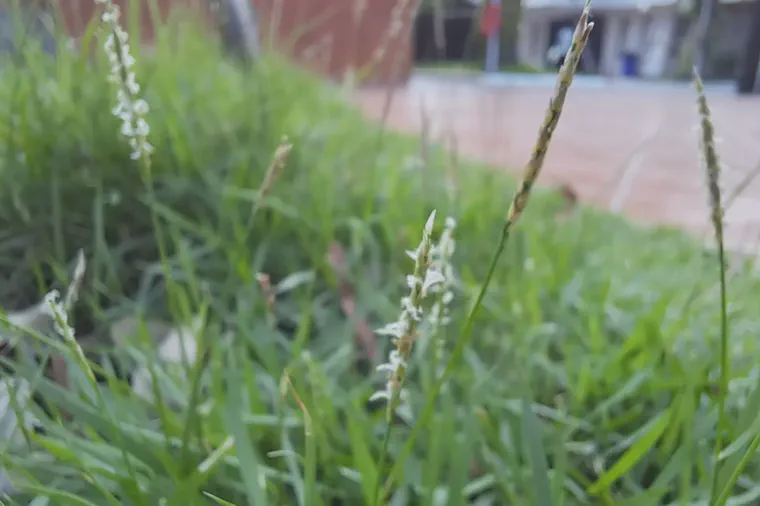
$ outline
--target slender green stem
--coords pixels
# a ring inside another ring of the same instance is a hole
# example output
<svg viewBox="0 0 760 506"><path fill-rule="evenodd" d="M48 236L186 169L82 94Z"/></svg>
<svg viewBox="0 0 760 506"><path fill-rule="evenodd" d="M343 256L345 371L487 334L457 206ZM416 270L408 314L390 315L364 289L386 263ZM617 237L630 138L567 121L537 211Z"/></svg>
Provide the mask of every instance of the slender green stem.
<svg viewBox="0 0 760 506"><path fill-rule="evenodd" d="M172 278L159 218L155 209L156 196L154 180L152 174L152 165L149 155L143 151L138 160L139 173L147 192L148 198L148 205L162 268L167 285L167 295L173 292L174 283ZM169 425L162 394L157 382L154 367L149 367L158 413L165 437L165 446L169 449ZM128 86L129 78L121 39L115 29L111 28L110 31L114 41L116 55L119 60L119 75L124 93L128 93L133 95ZM168 297L170 306L173 298Z"/></svg>
<svg viewBox="0 0 760 506"><path fill-rule="evenodd" d="M392 420L388 416L387 422L388 426L383 439L377 472L377 476L373 498L372 506L378 506L378 500L381 500L381 496L380 492L382 479L382 473L387 460L388 450L392 427Z"/></svg>
<svg viewBox="0 0 760 506"><path fill-rule="evenodd" d="M199 340L198 346L201 351L198 355L192 368L192 374L189 399L184 421L181 442L180 467L181 475L186 477L192 470L192 459L189 458L189 443L193 430L197 427L199 440L202 440L202 425L198 423L197 408L201 395L201 379L203 370L205 366L208 350L206 338L207 333L203 331L194 337ZM186 367L191 368L189 362Z"/></svg>
<svg viewBox="0 0 760 506"><path fill-rule="evenodd" d="M720 279L720 310L721 314L720 333L720 364L721 368L720 383L720 393L718 403L718 418L715 445L711 497L711 505L722 504L719 502L715 502L718 489L719 473L720 469L719 458L723 445L723 435L726 422L726 414L725 403L728 392L729 375L728 340L727 297L725 254L722 233L718 243L718 254L720 265L719 273Z"/></svg>

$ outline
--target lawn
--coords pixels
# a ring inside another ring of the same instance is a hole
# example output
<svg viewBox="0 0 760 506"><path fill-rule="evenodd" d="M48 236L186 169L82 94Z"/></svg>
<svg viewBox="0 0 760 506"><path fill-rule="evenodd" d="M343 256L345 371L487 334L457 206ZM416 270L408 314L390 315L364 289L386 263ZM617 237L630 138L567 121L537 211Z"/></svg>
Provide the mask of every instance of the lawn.
<svg viewBox="0 0 760 506"><path fill-rule="evenodd" d="M16 354L0 356L11 393L5 413L36 419L8 431L0 462L17 489L1 502L18 505L371 505L378 481L387 483L384 505L706 505L711 486L715 435L725 434L717 489L722 489L760 431L758 345L760 286L752 262L732 261L728 268L731 380L726 396L720 387L721 310L717 256L678 231L637 228L621 218L581 206L568 209L561 195L540 188L512 233L474 320L467 317L485 280L514 194L515 182L494 168L456 162L441 148L370 125L332 88L268 55L247 68L223 57L220 49L188 24L165 28L152 54L134 54L153 147L150 166L135 160L112 112L116 94L100 39L85 40L81 52L61 51L54 61L30 45L0 74L0 302L13 322L24 321L32 330L5 332ZM398 319L408 280L427 219L436 210L431 239L437 243L449 216L456 221L449 323L434 336L424 322L408 363L405 399L394 413L386 460L381 457L387 431L385 402L369 399L384 387L385 377L373 370L392 350L391 339L372 331ZM69 321L81 346L76 346L61 320L63 339L36 304L52 289L67 291L81 249L87 266ZM760 469L751 452L731 490L733 506L760 502ZM184 327L185 354L167 349L170 321ZM456 354L439 396L433 398L443 361ZM728 423L716 431L720 397L725 397ZM59 367L39 366L55 356ZM36 392L32 403L23 385Z"/></svg>

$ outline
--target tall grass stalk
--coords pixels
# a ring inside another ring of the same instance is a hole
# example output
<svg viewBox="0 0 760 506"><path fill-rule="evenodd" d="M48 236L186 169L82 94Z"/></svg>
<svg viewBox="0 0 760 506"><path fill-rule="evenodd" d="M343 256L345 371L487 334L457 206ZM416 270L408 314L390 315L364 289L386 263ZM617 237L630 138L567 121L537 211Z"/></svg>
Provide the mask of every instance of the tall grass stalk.
<svg viewBox="0 0 760 506"><path fill-rule="evenodd" d="M150 154L154 149L148 141L150 129L145 117L150 109L147 102L139 96L141 89L132 68L136 62L130 53L129 36L120 25L120 8L111 0L95 0L96 4L104 5L104 10L101 20L108 34L103 46L111 66L109 80L117 85L117 103L112 113L123 121L121 132L127 139L132 149L131 158L138 163L141 176L151 199L155 200L155 189L153 180ZM153 218L158 247L162 262L165 266L166 250L158 226L158 219L152 202L150 202L151 213ZM168 281L172 276L166 276Z"/></svg>
<svg viewBox="0 0 760 506"><path fill-rule="evenodd" d="M482 304L502 253L508 241L512 227L516 224L528 204L532 189L540 174L551 139L560 118L568 91L571 85L584 49L587 44L593 25L589 20L590 12L590 0L587 0L575 30L572 43L558 76L558 80L531 156L527 164L521 181L510 205L499 239L484 280L465 321L461 329L457 344L447 362L444 371L437 380L415 425L399 455L385 485L385 494L389 493L394 480L401 474L406 459L413 449L415 441L422 429L427 426L435 406L435 401L444 383L462 357L465 347L472 341L474 321Z"/></svg>
<svg viewBox="0 0 760 506"><path fill-rule="evenodd" d="M419 324L423 318L422 302L431 287L442 281L442 274L431 268L430 256L432 244L431 237L436 212L432 211L424 227L421 242L415 251L408 253L415 261L413 274L406 278L410 294L402 299L402 310L398 319L377 331L378 334L392 336L394 348L390 353L389 361L379 366L378 370L386 373L388 377L385 389L375 393L370 400L383 399L387 401L386 416L387 426L381 448L378 470L384 468L388 454L389 443L393 426L393 416L403 397L408 365L411 356L413 344L417 337ZM377 504L381 483L381 477L378 473L373 500L373 506Z"/></svg>
<svg viewBox="0 0 760 506"><path fill-rule="evenodd" d="M104 9L101 20L109 34L103 46L111 66L109 80L117 85L117 104L112 113L123 121L121 132L127 139L132 150L131 158L137 162L142 180L149 199L150 218L152 223L160 260L166 284L167 294L173 293L175 286L169 262L167 250L155 204L157 200L154 181L152 175L151 155L153 148L148 139L150 128L145 118L149 110L147 102L139 96L141 89L132 68L136 62L130 52L128 35L120 25L120 8L111 0L95 0L95 3L103 5ZM166 444L168 448L168 417L162 392L158 385L154 367L149 367L156 405L162 426L166 429ZM167 296L171 308L173 298Z"/></svg>
<svg viewBox="0 0 760 506"><path fill-rule="evenodd" d="M728 392L728 385L730 374L730 366L728 354L728 333L726 267L724 245L723 209L721 200L720 177L720 164L715 145L715 137L711 114L701 79L695 67L694 74L694 83L696 90L701 132L700 139L701 154L706 173L712 224L718 251L720 295L720 388L718 399L718 418L715 436L715 443L710 500L711 505L721 504L717 501L719 474L719 457L723 447L723 438L726 422L726 414L725 403Z"/></svg>

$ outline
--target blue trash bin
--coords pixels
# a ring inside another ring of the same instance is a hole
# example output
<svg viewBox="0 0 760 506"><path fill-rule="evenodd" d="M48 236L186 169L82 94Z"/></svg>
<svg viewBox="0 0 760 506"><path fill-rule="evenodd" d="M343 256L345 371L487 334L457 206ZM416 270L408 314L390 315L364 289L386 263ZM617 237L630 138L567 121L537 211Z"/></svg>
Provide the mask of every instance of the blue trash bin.
<svg viewBox="0 0 760 506"><path fill-rule="evenodd" d="M622 56L622 65L623 75L627 77L637 77L639 74L639 58L638 54L631 52L624 52Z"/></svg>

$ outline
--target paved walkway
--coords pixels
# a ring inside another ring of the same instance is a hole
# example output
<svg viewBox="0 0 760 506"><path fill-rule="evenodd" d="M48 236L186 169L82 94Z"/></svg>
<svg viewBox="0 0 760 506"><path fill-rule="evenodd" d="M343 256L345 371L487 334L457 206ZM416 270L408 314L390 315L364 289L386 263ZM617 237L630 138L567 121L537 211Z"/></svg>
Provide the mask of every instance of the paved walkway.
<svg viewBox="0 0 760 506"><path fill-rule="evenodd" d="M697 120L694 94L686 83L652 83L579 76L571 89L564 112L548 155L542 180L544 185L568 183L587 203L624 213L638 223L673 225L701 236L709 231L705 178L698 159ZM388 119L389 127L411 133L420 133L422 106L427 110L433 138L437 141L453 134L463 156L519 172L529 155L554 84L554 77L546 75L504 75L489 77L417 74L406 88L396 91ZM707 89L718 134L722 141L718 146L726 170L724 178L726 193L730 194L737 184L760 164L760 97L738 97L730 85L713 85ZM760 180L759 176L733 203L727 213L727 241L734 250L757 251L760 244ZM387 91L367 88L357 95L358 103L371 118L381 119Z"/></svg>

